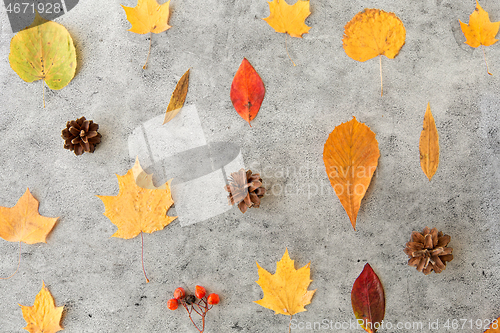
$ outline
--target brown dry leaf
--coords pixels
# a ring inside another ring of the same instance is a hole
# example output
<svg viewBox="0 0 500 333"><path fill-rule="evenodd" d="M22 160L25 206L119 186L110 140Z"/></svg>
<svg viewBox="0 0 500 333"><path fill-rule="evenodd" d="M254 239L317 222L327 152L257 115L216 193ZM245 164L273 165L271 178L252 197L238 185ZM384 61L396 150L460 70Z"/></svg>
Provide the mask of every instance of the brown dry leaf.
<svg viewBox="0 0 500 333"><path fill-rule="evenodd" d="M374 134L366 124L358 122L354 116L351 121L342 124L336 127L329 136L324 146L323 157L327 174L335 191L350 219L353 228L356 229L356 220L361 201L365 194L378 164L378 159L380 155L377 141Z"/></svg>
<svg viewBox="0 0 500 333"><path fill-rule="evenodd" d="M41 216L38 211L39 203L31 194L28 188L23 196L19 199L15 206L11 208L4 207L0 207L0 237L11 242L23 242L27 244L46 243L46 238L48 234L53 228L59 218L52 218Z"/></svg>
<svg viewBox="0 0 500 333"><path fill-rule="evenodd" d="M421 167L423 171L426 175L430 181L437 170L439 163L439 137L435 122L430 108L430 103L428 103L424 119L423 125L423 129L421 133L419 145L420 157L420 161Z"/></svg>
<svg viewBox="0 0 500 333"><path fill-rule="evenodd" d="M150 189L140 187L136 182L135 174L140 175L144 172L139 171L140 166L137 161L138 167L129 170L126 175L122 176L117 175L119 186L119 192L117 196L98 196L103 202L105 206L105 211L104 215L110 219L112 223L116 225L119 229L111 236L114 237L129 239L135 237L142 232L151 233L162 229L178 217L166 216L168 209L174 204L169 185L170 181L164 184L164 188L158 188ZM137 176L138 181L142 186L151 187L144 184L149 184L148 175L142 177Z"/></svg>
<svg viewBox="0 0 500 333"><path fill-rule="evenodd" d="M499 317L492 322L489 327L484 333L500 333L500 326L499 321L500 323L500 317Z"/></svg>
<svg viewBox="0 0 500 333"><path fill-rule="evenodd" d="M263 289L264 297L260 300L254 302L264 307L275 311L275 314L282 314L291 316L300 312L307 311L304 306L310 303L313 295L316 290L307 290L309 285L312 281L310 278L310 263L300 269L296 270L294 266L294 262L289 256L287 249L282 258L277 264L276 273L273 275L261 267L257 263L259 279L256 283Z"/></svg>
<svg viewBox="0 0 500 333"><path fill-rule="evenodd" d="M172 120L180 111L184 105L188 91L189 81L189 77L190 69L188 69L178 82L174 91L172 94L165 116L163 124L164 124Z"/></svg>
<svg viewBox="0 0 500 333"><path fill-rule="evenodd" d="M168 25L168 21L170 13L169 6L170 0L162 5L158 4L156 0L138 0L136 7L130 7L122 6L126 13L127 19L132 25L129 31L139 34L143 34L150 33L150 42L148 56L146 63L142 69L146 69L151 49L151 43L152 33L158 34L172 28Z"/></svg>
<svg viewBox="0 0 500 333"><path fill-rule="evenodd" d="M406 35L405 27L401 21L394 13L390 13L377 9L367 9L355 15L351 21L346 24L343 39L343 46L347 55L353 59L358 61L363 62L378 56L380 60L381 92L383 94L382 79L381 56L384 55L391 59L395 58L404 44Z"/></svg>
<svg viewBox="0 0 500 333"><path fill-rule="evenodd" d="M21 305L23 316L28 325L23 328L31 333L55 333L64 329L60 325L61 318L64 307L56 307L53 297L43 282L42 288L37 295L33 306L25 306Z"/></svg>
<svg viewBox="0 0 500 333"><path fill-rule="evenodd" d="M477 0L476 1L476 7L474 12L470 15L469 24L464 23L459 20L462 31L466 37L466 41L465 43L472 47L476 48L482 45L483 53L484 55L484 46L488 46L492 45L498 41L495 37L500 29L500 22L491 22L489 18L489 14L480 6ZM486 64L488 74L492 75L489 71L487 63ZM485 57L485 63L486 61L486 55Z"/></svg>

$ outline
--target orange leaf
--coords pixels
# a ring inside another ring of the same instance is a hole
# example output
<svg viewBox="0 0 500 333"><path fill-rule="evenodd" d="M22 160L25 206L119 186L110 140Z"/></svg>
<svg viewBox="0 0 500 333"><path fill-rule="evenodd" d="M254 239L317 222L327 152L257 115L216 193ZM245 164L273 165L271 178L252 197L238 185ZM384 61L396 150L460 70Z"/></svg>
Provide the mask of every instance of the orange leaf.
<svg viewBox="0 0 500 333"><path fill-rule="evenodd" d="M270 13L269 17L263 19L277 32L282 33L287 33L291 36L301 38L304 33L308 33L311 27L310 27L305 24L305 20L311 13L309 7L309 1L299 0L293 5L288 5L285 0L274 0L269 3Z"/></svg>
<svg viewBox="0 0 500 333"><path fill-rule="evenodd" d="M4 207L0 207L0 237L11 242L23 242L27 244L46 243L46 238L48 234L53 228L58 218L52 218L41 216L38 211L39 203L31 194L28 188L23 196L19 199L15 206L11 208Z"/></svg>
<svg viewBox="0 0 500 333"><path fill-rule="evenodd" d="M354 229L356 229L356 220L361 201L365 194L378 164L378 159L380 155L378 147L378 143L375 137L375 133L371 131L365 124L358 122L354 116L351 121L342 124L336 127L329 136L324 146L323 157L328 177L335 192L348 215Z"/></svg>
<svg viewBox="0 0 500 333"><path fill-rule="evenodd" d="M500 317L499 317L492 322L489 327L484 333L500 333L500 326L499 321L500 323Z"/></svg>
<svg viewBox="0 0 500 333"><path fill-rule="evenodd" d="M43 283L42 289L40 291L37 295L33 306L21 306L24 318L28 325L24 329L32 333L54 333L63 330L63 329L60 325L61 318L64 307L55 307L55 303L52 295Z"/></svg>
<svg viewBox="0 0 500 333"><path fill-rule="evenodd" d="M103 202L105 206L105 211L104 215L110 219L112 223L116 225L119 229L111 236L114 237L129 239L135 237L142 232L151 233L162 229L177 218L166 215L168 210L173 204L172 196L169 185L170 181L165 184L165 188L158 188L148 189L140 187L136 182L134 175L139 176L144 172L138 172L136 167L128 171L126 175L122 176L117 175L119 186L119 192L117 196L98 196ZM148 183L147 179L144 183Z"/></svg>
<svg viewBox="0 0 500 333"><path fill-rule="evenodd" d="M421 167L424 172L430 181L437 170L439 163L439 137L436 126L430 107L430 103L428 103L426 111L424 118L423 127L420 138L419 146L420 156L420 161Z"/></svg>
<svg viewBox="0 0 500 333"><path fill-rule="evenodd" d="M251 126L250 121L255 118L259 111L265 95L265 88L261 78L246 58L244 58L234 77L231 87L230 98L238 114Z"/></svg>
<svg viewBox="0 0 500 333"><path fill-rule="evenodd" d="M491 22L489 18L489 14L481 7L476 0L476 8L474 12L470 15L469 20L469 24L464 23L459 20L461 27L462 31L466 37L466 41L465 43L475 48L479 47L480 45L489 46L499 41L495 37L499 30L500 26L500 22Z"/></svg>

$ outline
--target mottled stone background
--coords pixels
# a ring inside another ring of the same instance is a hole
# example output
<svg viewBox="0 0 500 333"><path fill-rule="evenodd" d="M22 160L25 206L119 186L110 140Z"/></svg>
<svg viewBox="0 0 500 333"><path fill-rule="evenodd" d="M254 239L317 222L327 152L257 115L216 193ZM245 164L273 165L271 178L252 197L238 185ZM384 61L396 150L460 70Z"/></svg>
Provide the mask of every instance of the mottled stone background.
<svg viewBox="0 0 500 333"><path fill-rule="evenodd" d="M386 322L422 322L425 328L416 332L448 332L442 325L449 319L473 319L474 327L448 331L479 332L474 323L500 316L499 272L500 162L500 43L485 49L492 76L487 75L481 49L473 49L465 44L458 20L467 21L476 1L436 0L408 1L337 1L311 0L310 32L301 39L288 37L288 49L297 66L293 67L285 51L285 35L277 33L261 19L270 14L266 0L171 0L171 29L153 37L149 68L143 71L150 36L131 33L121 5L136 6L135 0L83 1L56 21L67 27L75 42L79 62L75 79L61 91L46 90L46 109L42 107L42 84L23 82L8 65L9 43L13 36L4 6L0 6L0 206L12 207L28 187L39 202L42 215L61 218L45 244L23 245L20 271L12 280L0 281L0 332L22 332L25 325L18 303L31 306L44 280L58 303L66 308L62 323L66 332L195 332L184 311L167 311L166 302L178 285L193 290L197 283L221 295L221 303L207 316L207 332L286 332L289 319L252 303L262 297L255 262L273 273L286 247L299 268L311 261L311 289L318 289L307 311L296 315L297 322L348 322L354 319L350 299L351 285L368 261L383 282L386 294ZM104 205L95 195L115 195L119 191L115 173L122 175L132 166L137 153L158 185L174 177L174 184L192 185L192 198L215 216L204 219L205 210L199 209L200 221L181 217L163 230L145 237L145 263L151 282L147 285L141 270L141 240L109 238L117 228L103 215ZM356 233L329 184L322 160L323 146L331 130L355 116L376 132L381 153L379 166L360 209ZM360 63L349 58L342 49L343 26L364 7L393 11L404 23L407 32L406 43L394 60L383 59L385 96L380 97L378 59ZM442 274L426 276L407 266L403 249L412 231L434 226L450 235L455 257ZM227 163L243 164L262 174L268 191L260 209L251 209L244 216L235 208L218 213L215 207L225 200L218 181L231 171ZM232 79L244 56L250 61L262 77L268 93L252 128L235 113L228 95ZM172 126L148 137L149 152L134 137L156 117L161 120L177 80L191 67L191 80L186 105L196 113L180 112L179 127ZM95 153L78 157L64 149L60 133L67 121L83 116L98 122L103 139ZM430 183L420 169L418 144L425 108L429 101L440 133L441 159L438 171ZM0 276L7 276L16 269L18 245L0 239ZM480 1L495 22L500 20L500 2L493 0ZM166 133L189 134L186 140L167 144ZM201 187L190 182L213 172L218 175ZM429 322L439 322L439 330L428 329ZM383 332L408 332L388 328Z"/></svg>

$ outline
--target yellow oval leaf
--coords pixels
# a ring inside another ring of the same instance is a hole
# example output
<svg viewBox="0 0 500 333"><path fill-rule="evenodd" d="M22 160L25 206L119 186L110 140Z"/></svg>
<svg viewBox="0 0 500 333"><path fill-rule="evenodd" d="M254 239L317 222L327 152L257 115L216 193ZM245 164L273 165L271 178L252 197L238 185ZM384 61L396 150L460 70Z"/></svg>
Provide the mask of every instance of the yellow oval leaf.
<svg viewBox="0 0 500 333"><path fill-rule="evenodd" d="M430 107L430 103L428 103L426 111L424 118L423 127L420 138L419 146L420 156L420 161L421 167L423 171L426 175L430 181L437 170L439 163L439 137L433 116Z"/></svg>
<svg viewBox="0 0 500 333"><path fill-rule="evenodd" d="M384 55L391 59L395 57L405 42L406 32L403 24L399 18L393 13L389 13L378 9L367 9L355 15L351 21L346 24L343 39L343 46L345 51L348 56L355 60L363 62L380 55Z"/></svg>
<svg viewBox="0 0 500 333"><path fill-rule="evenodd" d="M324 146L323 159L330 182L349 217L353 228L356 229L356 220L361 201L365 194L378 164L378 159L380 155L377 141L375 138L375 133L366 125L357 121L355 117L350 121L342 124L336 127L329 136Z"/></svg>

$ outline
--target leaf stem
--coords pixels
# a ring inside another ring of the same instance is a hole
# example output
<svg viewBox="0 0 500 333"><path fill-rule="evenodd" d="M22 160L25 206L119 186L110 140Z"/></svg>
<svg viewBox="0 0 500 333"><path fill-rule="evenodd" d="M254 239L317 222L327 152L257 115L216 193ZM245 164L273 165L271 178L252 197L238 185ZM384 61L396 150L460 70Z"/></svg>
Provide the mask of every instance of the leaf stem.
<svg viewBox="0 0 500 333"><path fill-rule="evenodd" d="M45 102L45 82L43 78L42 81L42 91L43 101L43 105L44 109L46 107Z"/></svg>
<svg viewBox="0 0 500 333"><path fill-rule="evenodd" d="M147 67L148 61L150 56L152 43L152 32L150 32L150 38L149 49L147 57L146 62L143 67L144 71Z"/></svg>
<svg viewBox="0 0 500 333"><path fill-rule="evenodd" d="M485 63L487 68L487 73L490 75L494 75L489 71L488 64L486 58L485 52L484 45L480 45L482 46L483 55Z"/></svg>
<svg viewBox="0 0 500 333"><path fill-rule="evenodd" d="M288 37L288 35L289 34L285 33L285 45L287 54L293 65L293 66L297 66L296 65L292 59L288 51L287 41Z"/></svg>
<svg viewBox="0 0 500 333"><path fill-rule="evenodd" d="M380 54L379 56L380 72L381 88L381 96L383 96L383 83L382 66L382 59Z"/></svg>
<svg viewBox="0 0 500 333"><path fill-rule="evenodd" d="M18 263L16 271L11 275L9 277L5 278L0 278L0 280L7 280L11 278L15 275L16 275L20 267L21 255L21 240L19 243L19 250Z"/></svg>
<svg viewBox="0 0 500 333"><path fill-rule="evenodd" d="M147 276L144 265L144 246L143 233L141 230L141 259L143 272L146 279L146 282L149 283L150 281Z"/></svg>
<svg viewBox="0 0 500 333"><path fill-rule="evenodd" d="M292 317L294 316L290 315L290 319L288 333L291 333L291 325Z"/></svg>

